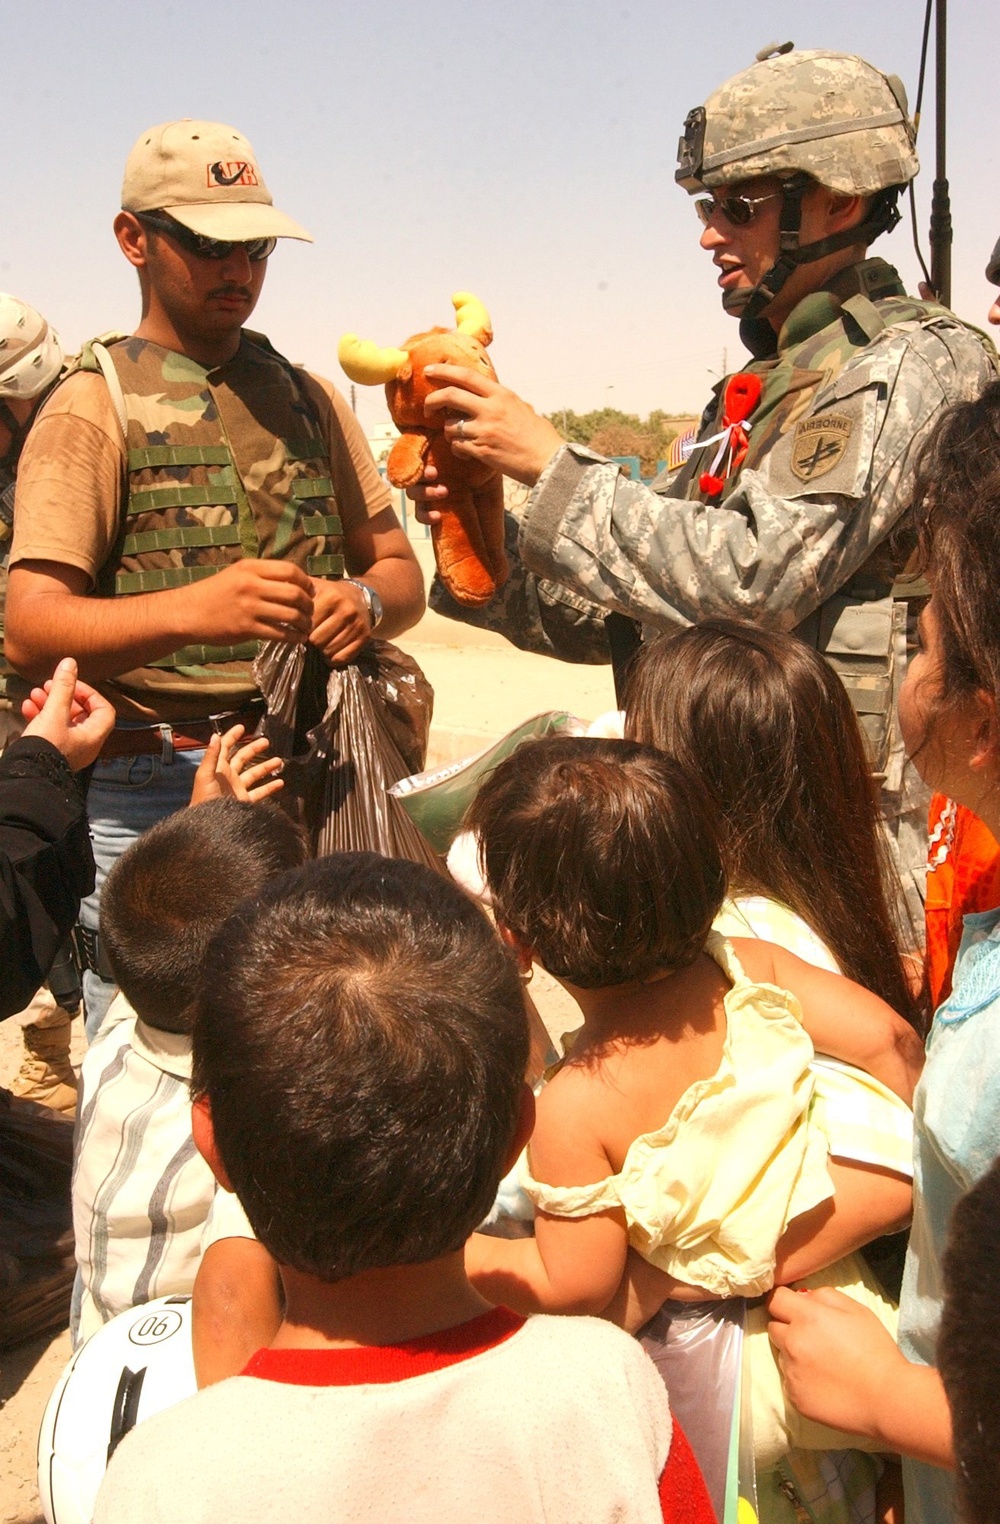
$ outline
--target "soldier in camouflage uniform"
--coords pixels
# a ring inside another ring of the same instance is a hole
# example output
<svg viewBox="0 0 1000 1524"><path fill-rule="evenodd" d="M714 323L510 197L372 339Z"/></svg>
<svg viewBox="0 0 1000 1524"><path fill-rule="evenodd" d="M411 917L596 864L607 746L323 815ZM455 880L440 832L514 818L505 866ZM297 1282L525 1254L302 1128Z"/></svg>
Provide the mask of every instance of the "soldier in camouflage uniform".
<svg viewBox="0 0 1000 1524"><path fill-rule="evenodd" d="M458 453L481 459L534 487L525 511L507 526L513 576L497 601L470 617L500 630L517 644L573 660L608 660L603 616L612 612L638 622L646 634L713 615L741 616L802 635L825 653L847 684L884 783L883 806L917 890L923 859L925 798L908 798L893 704L905 659L907 607L898 579L910 551L905 517L914 458L942 407L974 397L996 373L996 354L989 342L937 304L908 298L893 267L866 254L870 242L897 222L896 197L918 168L902 84L856 57L823 52L786 51L763 59L721 87L686 119L677 180L699 199L703 248L713 256L725 309L738 318L749 356L741 375L721 382L705 410L694 452L684 466L646 487L585 447L564 444L554 429L510 392L450 367L437 370L442 386L426 405L453 413L446 429ZM431 605L454 617L470 618L435 587ZM441 490L431 482L416 492L428 514ZM917 941L923 912L914 891L908 901ZM752 404L748 417L739 412L739 392Z"/></svg>
<svg viewBox="0 0 1000 1524"><path fill-rule="evenodd" d="M187 801L195 768L213 731L236 722L253 729L263 708L250 668L262 638L308 643L329 660L350 660L375 630L390 635L411 626L423 611L423 578L355 418L330 384L291 365L262 336L245 330L278 238L310 236L274 207L250 144L233 127L185 120L142 134L129 157L115 230L120 248L139 275L144 312L136 334L92 343L41 413L24 452L18 479L8 601L8 651L16 669L37 678L67 651L115 703L119 721L95 768L87 800L98 868L98 892L81 908L90 963L84 984L91 1035L111 994L96 935L100 886L111 863L138 833Z"/></svg>

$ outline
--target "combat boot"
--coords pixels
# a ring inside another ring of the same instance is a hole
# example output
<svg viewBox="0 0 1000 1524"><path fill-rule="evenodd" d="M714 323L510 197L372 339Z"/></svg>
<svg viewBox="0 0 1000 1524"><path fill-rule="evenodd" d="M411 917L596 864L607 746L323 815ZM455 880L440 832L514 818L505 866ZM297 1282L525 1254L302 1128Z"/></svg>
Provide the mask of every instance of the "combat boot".
<svg viewBox="0 0 1000 1524"><path fill-rule="evenodd" d="M12 1093L65 1114L73 1114L76 1108L77 1094L77 1079L70 1062L71 1019L67 1013L63 1022L43 1026L31 1025L22 1028L25 1053L19 1072L11 1084Z"/></svg>

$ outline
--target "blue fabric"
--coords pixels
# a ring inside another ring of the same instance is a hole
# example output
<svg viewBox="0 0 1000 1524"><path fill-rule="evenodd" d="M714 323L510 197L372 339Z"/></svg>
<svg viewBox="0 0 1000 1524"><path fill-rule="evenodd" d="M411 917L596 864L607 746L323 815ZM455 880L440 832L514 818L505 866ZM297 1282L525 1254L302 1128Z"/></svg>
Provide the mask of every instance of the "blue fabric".
<svg viewBox="0 0 1000 1524"><path fill-rule="evenodd" d="M172 753L169 760L154 755L130 756L96 762L88 792L87 807L97 872L95 892L82 901L80 918L83 925L96 930L98 925L100 896L105 879L115 861L140 834L162 819L188 805L196 770L205 753L203 749ZM83 982L87 1037L93 1041L114 995L115 986L87 970Z"/></svg>
<svg viewBox="0 0 1000 1524"><path fill-rule="evenodd" d="M504 1218L509 1218L519 1222L533 1222L535 1214L534 1205L521 1186L519 1176L519 1161L518 1161L500 1182L494 1204L481 1227L493 1226Z"/></svg>
<svg viewBox="0 0 1000 1524"><path fill-rule="evenodd" d="M908 1360L933 1366L943 1295L942 1259L953 1207L1000 1155L1000 909L965 916L963 937L956 962L953 993L936 1014L927 1042L927 1063L915 1095L914 1215L900 1302L899 1343ZM907 1524L947 1524L957 1516L951 1473L904 1458Z"/></svg>

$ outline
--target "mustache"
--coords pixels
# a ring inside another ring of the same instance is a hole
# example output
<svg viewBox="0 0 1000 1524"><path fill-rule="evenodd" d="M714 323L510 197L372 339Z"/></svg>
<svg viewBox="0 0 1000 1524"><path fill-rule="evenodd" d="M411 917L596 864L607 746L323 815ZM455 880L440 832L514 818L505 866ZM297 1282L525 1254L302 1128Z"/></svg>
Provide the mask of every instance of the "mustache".
<svg viewBox="0 0 1000 1524"><path fill-rule="evenodd" d="M218 297L232 298L237 297L248 300L252 297L250 287L236 283L228 283L211 290L208 294L209 298Z"/></svg>

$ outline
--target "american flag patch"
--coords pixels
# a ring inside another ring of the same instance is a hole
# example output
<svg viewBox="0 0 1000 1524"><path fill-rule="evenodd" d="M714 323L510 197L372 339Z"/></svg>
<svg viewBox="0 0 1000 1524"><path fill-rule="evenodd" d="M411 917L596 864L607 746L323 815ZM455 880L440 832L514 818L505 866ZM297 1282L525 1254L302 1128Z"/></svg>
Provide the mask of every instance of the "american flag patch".
<svg viewBox="0 0 1000 1524"><path fill-rule="evenodd" d="M697 431L694 426L683 433L676 436L670 443L667 460L667 469L673 471L686 463L696 447L696 437Z"/></svg>

